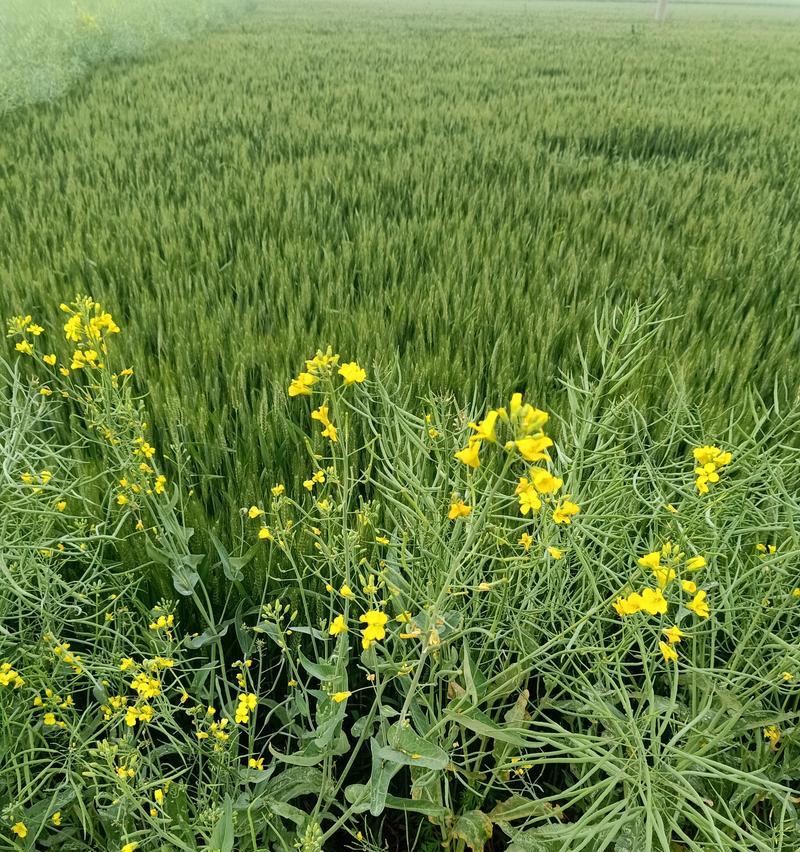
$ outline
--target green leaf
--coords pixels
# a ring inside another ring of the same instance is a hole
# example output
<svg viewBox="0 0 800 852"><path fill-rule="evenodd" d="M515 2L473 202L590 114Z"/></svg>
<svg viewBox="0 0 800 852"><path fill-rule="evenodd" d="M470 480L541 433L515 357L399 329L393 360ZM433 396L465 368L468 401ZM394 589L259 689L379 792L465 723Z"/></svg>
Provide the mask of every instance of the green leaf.
<svg viewBox="0 0 800 852"><path fill-rule="evenodd" d="M429 800L425 799L417 800L388 795L385 798L385 807L390 809L419 814L429 817L438 824L444 824L452 814L448 809ZM353 806L356 813L360 813L368 810L371 792L370 783L365 784L351 784L345 790L346 800Z"/></svg>
<svg viewBox="0 0 800 852"><path fill-rule="evenodd" d="M352 784L347 786L344 791L346 800L353 808L353 813L362 813L370 809L371 787L371 783L365 784Z"/></svg>
<svg viewBox="0 0 800 852"><path fill-rule="evenodd" d="M207 847L207 852L233 852L235 836L234 836L232 802L230 796L226 795L223 803L222 812L216 824L212 833L211 838Z"/></svg>
<svg viewBox="0 0 800 852"><path fill-rule="evenodd" d="M559 830L558 826L541 826L525 831L515 833L512 841L507 847L506 852L561 852L563 845L562 841L555 838L554 834Z"/></svg>
<svg viewBox="0 0 800 852"><path fill-rule="evenodd" d="M292 766L272 778L265 790L265 795L277 801L287 802L301 795L320 793L324 785L324 776L318 769L304 766Z"/></svg>
<svg viewBox="0 0 800 852"><path fill-rule="evenodd" d="M493 827L492 820L483 812L479 810L472 810L458 816L451 830L451 838L461 839L472 852L481 852L492 835Z"/></svg>
<svg viewBox="0 0 800 852"><path fill-rule="evenodd" d="M476 708L461 711L447 708L445 714L448 719L482 736L487 737L519 747L524 747L529 741L520 733L500 727L487 715Z"/></svg>
<svg viewBox="0 0 800 852"><path fill-rule="evenodd" d="M290 754L286 754L276 751L270 743L268 749L275 759L290 765L310 767L322 763L325 755L320 753L319 750L310 746Z"/></svg>
<svg viewBox="0 0 800 852"><path fill-rule="evenodd" d="M381 746L375 738L371 738L372 767L370 785L370 812L374 817L379 815L384 811L390 781L402 766L394 761L385 759L380 756Z"/></svg>
<svg viewBox="0 0 800 852"><path fill-rule="evenodd" d="M217 537L213 532L209 532L209 536L217 551L220 557L220 561L225 577L232 582L239 583L244 579L243 568L251 561L258 549L257 545L253 545L244 556L238 557L233 557L229 555L227 551Z"/></svg>
<svg viewBox="0 0 800 852"><path fill-rule="evenodd" d="M553 808L549 803L543 802L516 794L498 803L488 815L496 822L501 820L510 822L519 819L524 819L535 816L545 816L553 813Z"/></svg>
<svg viewBox="0 0 800 852"><path fill-rule="evenodd" d="M341 730L342 723L346 712L346 703L335 704L327 700L324 705L324 715L318 713L318 724L313 742L315 746L321 750L325 750Z"/></svg>
<svg viewBox="0 0 800 852"><path fill-rule="evenodd" d="M216 631L208 629L195 636L185 637L184 644L187 648L194 649L200 648L211 642L223 637L227 634L231 621L226 621L218 627Z"/></svg>
<svg viewBox="0 0 800 852"><path fill-rule="evenodd" d="M333 680L337 677L337 670L335 666L329 663L317 662L313 662L306 657L301 651L298 651L298 657L302 666L311 676L316 678L323 682L329 682Z"/></svg>
<svg viewBox="0 0 800 852"><path fill-rule="evenodd" d="M268 807L278 816L288 820L299 826L303 825L307 820L308 816L306 812L296 807L285 802L271 800L267 800Z"/></svg>
<svg viewBox="0 0 800 852"><path fill-rule="evenodd" d="M387 759L395 760L406 765L421 766L436 770L442 770L449 764L449 757L443 749L418 735L408 723L404 724L397 722L390 727L388 733L388 741L391 748L396 754L391 756L387 755Z"/></svg>
<svg viewBox="0 0 800 852"><path fill-rule="evenodd" d="M171 571L174 589L180 594L186 596L192 595L195 587L201 578L196 570L197 565L202 561L202 555L186 555L181 557L179 563L172 566Z"/></svg>

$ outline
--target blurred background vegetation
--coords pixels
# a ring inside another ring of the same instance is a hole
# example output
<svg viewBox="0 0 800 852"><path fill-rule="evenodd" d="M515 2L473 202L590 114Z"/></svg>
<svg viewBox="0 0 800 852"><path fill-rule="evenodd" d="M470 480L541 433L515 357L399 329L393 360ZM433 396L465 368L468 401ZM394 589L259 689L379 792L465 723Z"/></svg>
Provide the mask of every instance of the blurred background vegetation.
<svg viewBox="0 0 800 852"><path fill-rule="evenodd" d="M161 45L186 39L229 22L242 13L255 7L255 0L70 0L4 0L0 7L0 113L26 103L51 100L61 95L99 62L139 56Z"/></svg>

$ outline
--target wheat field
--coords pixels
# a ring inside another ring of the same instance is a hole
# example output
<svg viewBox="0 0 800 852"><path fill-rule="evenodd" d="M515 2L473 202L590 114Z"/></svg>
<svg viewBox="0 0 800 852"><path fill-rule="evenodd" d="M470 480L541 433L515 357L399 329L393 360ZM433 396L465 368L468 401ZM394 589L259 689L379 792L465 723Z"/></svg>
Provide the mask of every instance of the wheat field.
<svg viewBox="0 0 800 852"><path fill-rule="evenodd" d="M504 0L233 2L171 5L13 7L0 46L0 315L12 317L0 375L0 848L84 850L368 850L788 852L797 848L798 719L800 267L800 5L673 3L659 26L651 4Z"/></svg>

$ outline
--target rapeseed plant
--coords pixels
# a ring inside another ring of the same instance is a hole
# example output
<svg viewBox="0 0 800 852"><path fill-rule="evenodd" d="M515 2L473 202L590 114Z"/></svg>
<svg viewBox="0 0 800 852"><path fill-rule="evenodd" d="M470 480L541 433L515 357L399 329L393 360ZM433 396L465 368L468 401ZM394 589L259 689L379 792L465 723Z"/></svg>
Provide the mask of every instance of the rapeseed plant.
<svg viewBox="0 0 800 852"><path fill-rule="evenodd" d="M93 299L75 299L70 317L79 316L59 343L42 320L42 347L20 354L10 393L27 420L3 419L0 444L8 459L0 491L7 505L2 570L15 579L1 594L0 682L8 745L33 737L22 758L32 771L53 744L69 737L75 769L92 784L73 785L57 767L35 769L36 785L18 784L18 774L0 765L9 838L69 829L98 849L141 848L190 836L208 844L226 833L237 848L355 842L399 814L418 814L438 843L481 849L497 830L517 844L552 841L559 849L595 848L624 836L629 820L659 819L670 844L688 836L698 848L747 849L786 829L793 787L778 766L795 755L796 688L789 616L797 606L790 566L793 469L774 439L736 443L736 463L714 484L714 504L692 487L676 445L640 448L637 476L626 448L592 451L591 434L573 430L593 417L597 435L607 435L622 408L597 416L591 382L568 417L550 416L518 395L475 421L448 400L427 399L421 415L377 372L320 349L304 366L313 380L291 398L311 416L304 473L276 485L271 477L237 501L242 536L228 549L212 530L201 531L209 552L197 551L184 519L191 512L193 488L161 471L168 461L148 435L147 419L115 361L123 331ZM81 436L105 462L98 472L67 461L46 424L62 405L85 425ZM720 802L749 793L757 779L772 810L743 806L734 818ZM99 356L61 376L56 366L90 343ZM135 572L123 570L116 554L136 545L140 560ZM257 556L268 563L268 581L255 583L246 570ZM701 776L705 808L699 817L693 780ZM104 818L108 800L117 801L114 828ZM226 595L210 596L217 574L224 578ZM754 536L786 542L770 553ZM59 588L41 604L29 590ZM661 805L675 789L684 797L675 808ZM44 370L53 396L37 394ZM632 804L628 784L648 795ZM12 342L35 322L25 317Z"/></svg>

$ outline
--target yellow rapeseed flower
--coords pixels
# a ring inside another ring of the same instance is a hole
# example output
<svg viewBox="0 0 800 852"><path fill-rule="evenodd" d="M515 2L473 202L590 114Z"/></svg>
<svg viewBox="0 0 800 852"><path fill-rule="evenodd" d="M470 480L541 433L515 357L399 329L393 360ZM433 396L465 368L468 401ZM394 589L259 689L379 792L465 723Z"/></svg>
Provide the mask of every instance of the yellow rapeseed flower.
<svg viewBox="0 0 800 852"><path fill-rule="evenodd" d="M498 417L498 412L495 410L490 410L487 414L485 419L477 423L471 422L467 425L476 432L474 438L491 442L496 442L496 424Z"/></svg>
<svg viewBox="0 0 800 852"><path fill-rule="evenodd" d="M661 552L660 550L654 551L643 556L638 559L638 565L653 570L660 568Z"/></svg>
<svg viewBox="0 0 800 852"><path fill-rule="evenodd" d="M563 483L562 479L554 476L547 469L535 467L530 470L531 481L537 492L541 494L549 494L554 493L562 487Z"/></svg>
<svg viewBox="0 0 800 852"><path fill-rule="evenodd" d="M553 445L553 441L548 437L543 435L541 436L532 436L519 439L513 442L512 446L516 448L525 459L532 462L546 460L550 457L546 450Z"/></svg>
<svg viewBox="0 0 800 852"><path fill-rule="evenodd" d="M455 453L455 458L471 468L476 469L480 466L479 452L481 447L481 440L472 436L466 448Z"/></svg>
<svg viewBox="0 0 800 852"><path fill-rule="evenodd" d="M633 593L626 597L619 597L611 604L619 616L623 617L638 613L641 609L641 596L637 593Z"/></svg>
<svg viewBox="0 0 800 852"><path fill-rule="evenodd" d="M668 566L660 566L657 568L653 569L653 574L660 589L664 589L676 576L676 571Z"/></svg>
<svg viewBox="0 0 800 852"><path fill-rule="evenodd" d="M373 642L382 640L385 636L385 626L389 617L384 613L377 610L370 610L360 616L359 620L367 625L362 630L362 646L364 650L368 649Z"/></svg>
<svg viewBox="0 0 800 852"><path fill-rule="evenodd" d="M453 502L452 501L448 514L448 518L451 520L455 520L462 517L467 517L472 511L472 507L465 504L463 500L459 499Z"/></svg>
<svg viewBox="0 0 800 852"><path fill-rule="evenodd" d="M307 372L301 372L298 377L292 380L289 386L288 391L289 397L295 397L301 395L311 395L311 387L317 382L317 377Z"/></svg>
<svg viewBox="0 0 800 852"><path fill-rule="evenodd" d="M685 570L692 572L699 570L706 566L707 562L703 556L695 556L688 559L685 564Z"/></svg>
<svg viewBox="0 0 800 852"><path fill-rule="evenodd" d="M311 413L312 420L317 420L323 425L322 436L329 438L331 442L336 443L338 439L338 434L336 428L329 419L328 413L329 409L327 403L324 403Z"/></svg>
<svg viewBox="0 0 800 852"><path fill-rule="evenodd" d="M361 383L365 381L366 377L366 373L364 369L360 367L355 361L344 364L342 364L337 373L342 377L344 385L351 385L354 383Z"/></svg>
<svg viewBox="0 0 800 852"><path fill-rule="evenodd" d="M663 629L663 632L666 637L669 644L675 644L679 643L685 634L677 625Z"/></svg>
<svg viewBox="0 0 800 852"><path fill-rule="evenodd" d="M542 502L534 485L529 481L527 477L521 477L514 493L519 497L519 507L522 515L526 515L530 512L537 513L541 508Z"/></svg>
<svg viewBox="0 0 800 852"><path fill-rule="evenodd" d="M648 587L641 590L641 610L651 615L664 614L667 612L668 604L662 593L661 589L653 589Z"/></svg>
<svg viewBox="0 0 800 852"><path fill-rule="evenodd" d="M701 590L697 592L692 601L686 604L687 608L694 612L697 615L703 618L707 618L710 612L708 604L706 600L707 594L705 590Z"/></svg>
<svg viewBox="0 0 800 852"><path fill-rule="evenodd" d="M334 636L347 632L348 628L343 615L338 614L329 625L329 635Z"/></svg>
<svg viewBox="0 0 800 852"><path fill-rule="evenodd" d="M554 522L558 524L571 524L571 517L580 513L580 507L575 503L566 498L555 507L552 515Z"/></svg>
<svg viewBox="0 0 800 852"><path fill-rule="evenodd" d="M678 653L673 646L662 641L659 641L659 648L666 662L677 661L678 657Z"/></svg>
<svg viewBox="0 0 800 852"><path fill-rule="evenodd" d="M256 695L251 693L242 693L238 695L238 702L235 714L235 721L239 724L245 724L249 722L251 713L255 711L257 706L258 700Z"/></svg>

